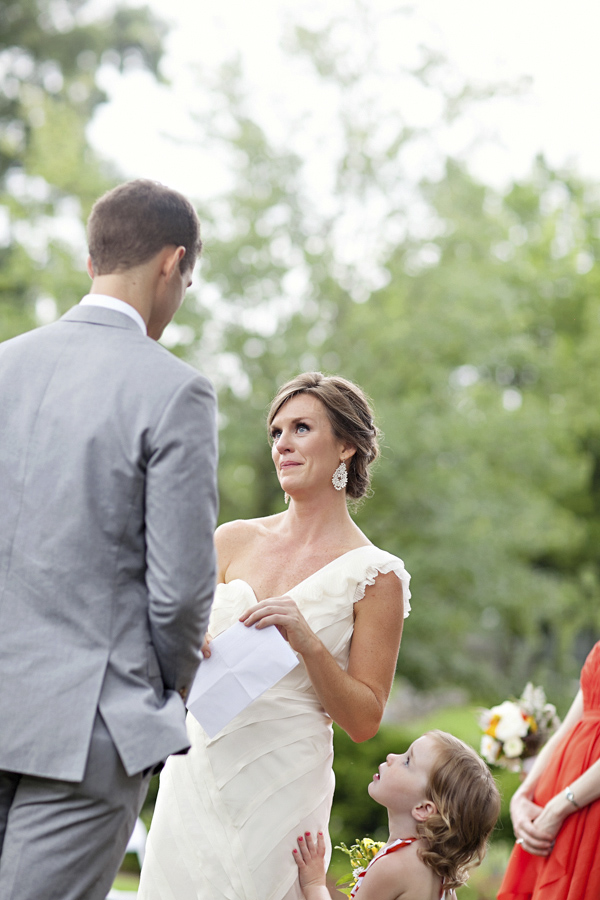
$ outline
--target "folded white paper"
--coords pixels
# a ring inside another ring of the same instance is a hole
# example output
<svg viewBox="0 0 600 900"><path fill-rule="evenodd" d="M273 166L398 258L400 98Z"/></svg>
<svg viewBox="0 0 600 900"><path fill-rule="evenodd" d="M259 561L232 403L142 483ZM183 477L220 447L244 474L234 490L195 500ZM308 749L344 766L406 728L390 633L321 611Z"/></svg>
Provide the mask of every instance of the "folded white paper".
<svg viewBox="0 0 600 900"><path fill-rule="evenodd" d="M298 658L274 625L261 629L238 622L212 640L210 645L211 656L201 663L187 699L187 708L212 738L255 699L275 684L298 664Z"/></svg>

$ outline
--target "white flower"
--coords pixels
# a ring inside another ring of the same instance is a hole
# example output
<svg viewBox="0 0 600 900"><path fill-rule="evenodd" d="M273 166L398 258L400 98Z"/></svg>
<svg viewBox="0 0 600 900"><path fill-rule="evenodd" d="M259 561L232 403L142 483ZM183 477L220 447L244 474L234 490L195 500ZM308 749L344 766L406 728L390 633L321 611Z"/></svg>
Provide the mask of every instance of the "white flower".
<svg viewBox="0 0 600 900"><path fill-rule="evenodd" d="M515 758L520 757L524 749L524 744L520 737L512 737L505 741L503 747L503 752L507 758Z"/></svg>
<svg viewBox="0 0 600 900"><path fill-rule="evenodd" d="M515 703L511 701L504 701L503 703L491 709L492 715L498 715L499 719L496 729L495 735L497 739L503 743L511 738L518 737L524 737L527 735L529 726L523 717L520 707Z"/></svg>
<svg viewBox="0 0 600 900"><path fill-rule="evenodd" d="M521 697L521 702L527 713L534 715L543 710L546 703L546 698L545 693L542 687L534 687L532 683L528 682Z"/></svg>
<svg viewBox="0 0 600 900"><path fill-rule="evenodd" d="M546 701L545 693L542 687L536 687L530 682L526 685L520 700L507 700L500 704L489 709L478 709L479 725L483 733L481 740L480 754L488 763L498 765L515 772L520 771L523 756L528 750L532 753L536 752L560 724L554 706ZM525 739L531 736L531 745L525 745Z"/></svg>
<svg viewBox="0 0 600 900"><path fill-rule="evenodd" d="M488 763L495 763L497 760L503 746L495 739L488 735L483 735L481 739L480 754Z"/></svg>
<svg viewBox="0 0 600 900"><path fill-rule="evenodd" d="M485 732L491 723L492 717L492 710L488 709L482 709L479 713L479 717L478 722L480 729Z"/></svg>

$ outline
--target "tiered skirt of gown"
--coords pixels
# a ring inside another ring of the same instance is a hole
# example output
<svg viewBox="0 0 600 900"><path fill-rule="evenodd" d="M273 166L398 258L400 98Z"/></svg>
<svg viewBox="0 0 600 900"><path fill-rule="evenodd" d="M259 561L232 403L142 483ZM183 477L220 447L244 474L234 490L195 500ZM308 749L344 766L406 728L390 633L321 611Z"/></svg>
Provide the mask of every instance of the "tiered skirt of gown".
<svg viewBox="0 0 600 900"><path fill-rule="evenodd" d="M320 704L301 659L299 665L234 719L212 740L189 713L187 720L191 748L187 755L170 757L163 771L140 883L139 900L302 900L292 851L298 835L306 831L327 831L334 787L332 722ZM289 591L308 622L343 669L347 666L353 627L353 607L380 573L395 572L403 583L404 615L409 615L409 576L400 559L370 544L340 556ZM240 579L218 586L209 631L214 637L238 620L243 611L257 602L251 587Z"/></svg>
<svg viewBox="0 0 600 900"><path fill-rule="evenodd" d="M533 856L518 846L514 846L497 900L598 900L600 896L600 798L570 815L563 824L557 836L555 846L548 857ZM553 796L565 789L600 758L600 641L588 655L581 674L581 686L584 704L583 717L564 738L554 752L549 764L536 786L534 801L543 807Z"/></svg>

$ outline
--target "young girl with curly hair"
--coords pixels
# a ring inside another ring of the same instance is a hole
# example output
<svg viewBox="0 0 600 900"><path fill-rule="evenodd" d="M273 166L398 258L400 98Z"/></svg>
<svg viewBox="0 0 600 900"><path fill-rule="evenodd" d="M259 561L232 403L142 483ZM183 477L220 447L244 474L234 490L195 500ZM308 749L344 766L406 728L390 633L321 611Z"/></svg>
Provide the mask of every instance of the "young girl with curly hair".
<svg viewBox="0 0 600 900"><path fill-rule="evenodd" d="M388 810L389 841L364 870L354 870L358 877L350 897L368 900L453 900L455 890L468 880L468 869L479 864L485 855L488 839L496 823L500 810L500 796L494 780L487 766L471 747L451 735L440 731L431 731L420 737L402 754L390 754L380 766L368 789L370 796ZM325 838L320 832L315 841L310 833L298 837L298 848L293 851L305 900L330 900L325 877Z"/></svg>

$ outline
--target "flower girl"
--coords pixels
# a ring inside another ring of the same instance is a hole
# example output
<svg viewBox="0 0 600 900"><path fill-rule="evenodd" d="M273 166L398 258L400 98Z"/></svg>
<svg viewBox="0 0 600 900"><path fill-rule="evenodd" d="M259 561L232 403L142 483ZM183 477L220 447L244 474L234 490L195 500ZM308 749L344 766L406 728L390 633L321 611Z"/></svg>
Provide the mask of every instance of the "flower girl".
<svg viewBox="0 0 600 900"><path fill-rule="evenodd" d="M485 855L487 841L500 813L500 795L490 771L474 750L453 736L442 731L431 731L420 737L402 754L390 754L380 766L368 788L369 795L388 810L389 840L365 869L355 869L356 880L350 896L366 900L453 900L455 889L466 882L469 868L480 863ZM320 832L315 841L310 833L298 837L298 848L293 851L305 900L330 900L325 877L325 839Z"/></svg>

